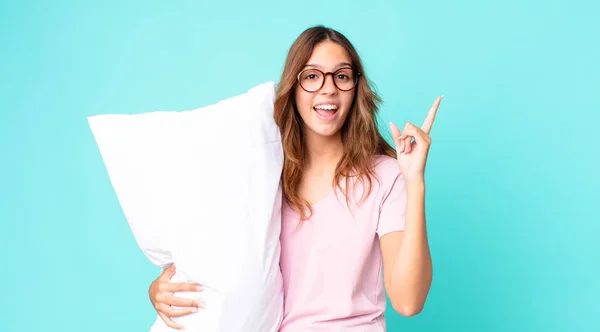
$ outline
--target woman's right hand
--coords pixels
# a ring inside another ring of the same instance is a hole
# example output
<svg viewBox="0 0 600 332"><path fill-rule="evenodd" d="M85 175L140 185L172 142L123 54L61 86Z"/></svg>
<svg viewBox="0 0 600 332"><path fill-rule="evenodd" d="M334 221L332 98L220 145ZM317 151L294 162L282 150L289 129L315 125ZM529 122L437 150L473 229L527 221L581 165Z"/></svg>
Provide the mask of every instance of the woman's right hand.
<svg viewBox="0 0 600 332"><path fill-rule="evenodd" d="M185 316L196 312L205 307L204 303L190 299L175 297L173 293L178 292L192 291L196 292L204 290L201 285L189 283L171 283L170 281L176 271L176 267L173 263L169 268L165 269L157 279L152 282L149 288L149 298L158 314L168 327L182 330L183 326L174 322L171 318ZM171 306L183 307L176 309L172 308Z"/></svg>

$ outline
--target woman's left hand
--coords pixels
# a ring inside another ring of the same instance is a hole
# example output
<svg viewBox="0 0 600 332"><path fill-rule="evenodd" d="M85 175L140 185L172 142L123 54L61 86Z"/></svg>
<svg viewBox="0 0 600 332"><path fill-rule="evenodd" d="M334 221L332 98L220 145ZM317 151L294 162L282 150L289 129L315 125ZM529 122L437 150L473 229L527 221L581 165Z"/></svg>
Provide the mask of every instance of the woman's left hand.
<svg viewBox="0 0 600 332"><path fill-rule="evenodd" d="M438 108L443 96L439 96L434 102L421 128L419 128L408 121L401 133L396 125L390 122L390 128L396 146L397 158L403 177L407 180L423 179L427 157L431 143L430 133L436 114Z"/></svg>

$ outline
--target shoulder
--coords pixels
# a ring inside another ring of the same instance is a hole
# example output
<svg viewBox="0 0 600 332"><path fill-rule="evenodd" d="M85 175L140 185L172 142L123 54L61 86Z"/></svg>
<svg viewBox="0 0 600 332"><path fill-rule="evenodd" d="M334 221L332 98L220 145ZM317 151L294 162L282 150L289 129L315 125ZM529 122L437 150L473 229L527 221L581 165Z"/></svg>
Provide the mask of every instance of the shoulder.
<svg viewBox="0 0 600 332"><path fill-rule="evenodd" d="M378 178L383 184L391 182L394 182L397 178L401 176L401 171L397 159L386 155L375 155L373 162L373 170Z"/></svg>
<svg viewBox="0 0 600 332"><path fill-rule="evenodd" d="M384 201L395 189L397 190L402 188L404 184L404 179L398 163L397 159L386 155L376 155L374 159L373 170L376 176L375 184L378 188L376 198L379 201Z"/></svg>
<svg viewBox="0 0 600 332"><path fill-rule="evenodd" d="M378 179L379 185L379 189L376 195L376 199L379 203L379 209L381 210L387 201L388 209L396 209L397 214L399 214L405 206L405 182L397 159L384 155L377 155L374 161L375 163L373 167L375 173Z"/></svg>
<svg viewBox="0 0 600 332"><path fill-rule="evenodd" d="M388 196L395 184L402 181L402 174L397 159L386 155L374 155L371 159L371 172L369 175L362 173L358 176L354 176L351 181L353 184L350 189L354 191L351 195L351 200L360 201L364 198L369 200L374 203L383 201ZM344 184L342 180L342 188Z"/></svg>
<svg viewBox="0 0 600 332"><path fill-rule="evenodd" d="M372 157L371 169L373 173L368 176L368 183L364 181L364 178L356 178L355 185L359 185L360 188L369 192L369 198L376 201L381 201L388 195L395 184L402 180L402 174L397 159L386 155L376 155ZM368 185L370 189L366 189L365 184ZM367 176L365 173L361 176ZM361 192L361 195L365 192Z"/></svg>

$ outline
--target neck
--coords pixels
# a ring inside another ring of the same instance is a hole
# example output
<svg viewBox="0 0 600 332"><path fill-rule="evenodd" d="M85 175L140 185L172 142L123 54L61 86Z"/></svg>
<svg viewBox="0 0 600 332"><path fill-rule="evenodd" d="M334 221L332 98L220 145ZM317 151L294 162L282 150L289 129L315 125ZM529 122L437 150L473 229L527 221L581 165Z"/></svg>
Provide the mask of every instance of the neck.
<svg viewBox="0 0 600 332"><path fill-rule="evenodd" d="M330 137L319 136L313 133L307 133L305 136L305 144L306 149L305 164L306 168L319 172L334 169L341 158L344 151L340 133Z"/></svg>

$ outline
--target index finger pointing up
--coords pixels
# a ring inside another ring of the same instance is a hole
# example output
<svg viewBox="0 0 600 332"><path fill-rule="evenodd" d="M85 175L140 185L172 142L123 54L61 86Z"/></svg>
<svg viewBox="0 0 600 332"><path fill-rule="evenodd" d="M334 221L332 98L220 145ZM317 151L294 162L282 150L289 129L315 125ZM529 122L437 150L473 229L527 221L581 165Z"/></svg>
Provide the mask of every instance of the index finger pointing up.
<svg viewBox="0 0 600 332"><path fill-rule="evenodd" d="M436 98L421 128L425 133L429 134L431 130L439 105L443 97L443 95Z"/></svg>

